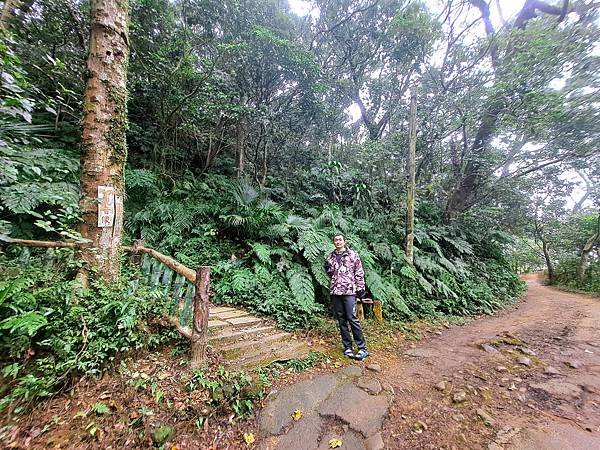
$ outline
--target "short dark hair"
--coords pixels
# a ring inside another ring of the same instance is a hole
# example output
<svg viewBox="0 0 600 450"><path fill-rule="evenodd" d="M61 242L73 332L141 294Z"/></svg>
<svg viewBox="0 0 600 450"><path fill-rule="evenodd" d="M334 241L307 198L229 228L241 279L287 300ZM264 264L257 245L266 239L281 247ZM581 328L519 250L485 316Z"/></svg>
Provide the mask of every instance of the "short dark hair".
<svg viewBox="0 0 600 450"><path fill-rule="evenodd" d="M336 237L341 236L344 240L346 239L344 235L341 233L337 233L333 235L332 240L332 241L335 240Z"/></svg>

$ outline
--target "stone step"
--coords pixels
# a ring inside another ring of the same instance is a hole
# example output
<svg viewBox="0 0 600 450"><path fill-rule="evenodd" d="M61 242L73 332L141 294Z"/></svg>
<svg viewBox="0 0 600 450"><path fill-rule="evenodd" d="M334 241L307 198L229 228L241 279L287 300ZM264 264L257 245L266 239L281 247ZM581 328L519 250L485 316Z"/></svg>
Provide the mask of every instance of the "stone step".
<svg viewBox="0 0 600 450"><path fill-rule="evenodd" d="M227 321L226 320L239 317L246 317L250 315L248 312L241 310L235 310L231 311L227 311L215 313L213 313L212 316L210 311L208 315L214 319L223 320Z"/></svg>
<svg viewBox="0 0 600 450"><path fill-rule="evenodd" d="M311 349L302 341L289 340L282 342L278 342L274 345L265 346L250 352L244 353L230 363L235 368L245 368L247 369L265 366L276 361L286 361L292 359L298 359L306 357Z"/></svg>
<svg viewBox="0 0 600 450"><path fill-rule="evenodd" d="M235 311L240 311L236 309L231 307L215 306L211 306L213 307L209 307L209 316L211 315L228 312Z"/></svg>
<svg viewBox="0 0 600 450"><path fill-rule="evenodd" d="M260 324L264 323L264 320L258 317L252 316L246 316L242 317L238 317L225 320L235 328L240 328L252 326L257 326Z"/></svg>
<svg viewBox="0 0 600 450"><path fill-rule="evenodd" d="M208 328L209 332L215 330L227 327L231 327L231 325L227 322L216 319L211 319L209 314Z"/></svg>
<svg viewBox="0 0 600 450"><path fill-rule="evenodd" d="M231 350L238 349L243 351L247 351L254 347L262 347L266 345L269 345L276 341L281 341L285 339L290 337L290 334L286 332L280 332L278 333L273 333L256 337L251 339L247 339L240 341L235 342L219 347L219 351L220 350L224 352Z"/></svg>
<svg viewBox="0 0 600 450"><path fill-rule="evenodd" d="M211 333L209 336L209 341L213 346L216 345L218 346L227 344L245 338L253 338L258 335L269 333L277 329L274 326L268 325L266 326L258 326L241 329L235 329L231 327L228 328L214 329L216 334Z"/></svg>

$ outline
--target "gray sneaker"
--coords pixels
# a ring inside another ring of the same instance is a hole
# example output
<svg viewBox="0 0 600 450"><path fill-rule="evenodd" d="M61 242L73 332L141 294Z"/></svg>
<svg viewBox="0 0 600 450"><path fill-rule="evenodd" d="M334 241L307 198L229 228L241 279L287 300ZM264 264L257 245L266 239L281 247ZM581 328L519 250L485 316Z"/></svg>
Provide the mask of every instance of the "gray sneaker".
<svg viewBox="0 0 600 450"><path fill-rule="evenodd" d="M359 361L364 359L368 357L369 356L369 352L366 350L360 349L356 355L354 355L354 359L359 360Z"/></svg>
<svg viewBox="0 0 600 450"><path fill-rule="evenodd" d="M344 355L349 358L354 359L355 359L355 356L352 350L351 349L347 349L344 351Z"/></svg>

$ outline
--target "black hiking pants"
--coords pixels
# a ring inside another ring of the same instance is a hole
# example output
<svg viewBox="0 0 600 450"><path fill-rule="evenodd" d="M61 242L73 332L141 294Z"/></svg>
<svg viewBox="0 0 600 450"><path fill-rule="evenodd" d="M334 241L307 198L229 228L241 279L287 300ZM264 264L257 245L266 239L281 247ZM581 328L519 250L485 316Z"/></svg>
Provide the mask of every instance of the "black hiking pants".
<svg viewBox="0 0 600 450"><path fill-rule="evenodd" d="M352 341L348 325L352 331L352 335L358 348L362 350L367 350L362 329L356 314L356 295L331 295L333 306L339 325L344 350L352 349Z"/></svg>

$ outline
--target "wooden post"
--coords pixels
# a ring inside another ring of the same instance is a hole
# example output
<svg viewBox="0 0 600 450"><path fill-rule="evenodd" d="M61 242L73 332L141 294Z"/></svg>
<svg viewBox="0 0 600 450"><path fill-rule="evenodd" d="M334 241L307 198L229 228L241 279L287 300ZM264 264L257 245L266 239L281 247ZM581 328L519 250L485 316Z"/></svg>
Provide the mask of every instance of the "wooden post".
<svg viewBox="0 0 600 450"><path fill-rule="evenodd" d="M416 124L416 88L412 88L411 93L410 113L409 122L409 148L407 164L407 198L406 221L406 233L405 252L407 261L412 265L414 258L413 252L414 230L414 206L415 182Z"/></svg>
<svg viewBox="0 0 600 450"><path fill-rule="evenodd" d="M193 302L193 319L191 341L191 368L197 368L203 366L206 361L206 354L209 308L208 309L209 297L210 275L210 267L206 266L202 266L197 269L196 275L195 286L196 290Z"/></svg>
<svg viewBox="0 0 600 450"><path fill-rule="evenodd" d="M364 321L364 313L363 304L357 302L356 305L357 313L357 317L360 322Z"/></svg>
<svg viewBox="0 0 600 450"><path fill-rule="evenodd" d="M383 323L382 305L381 301L377 300L374 300L373 305L373 314L375 321L379 323Z"/></svg>

